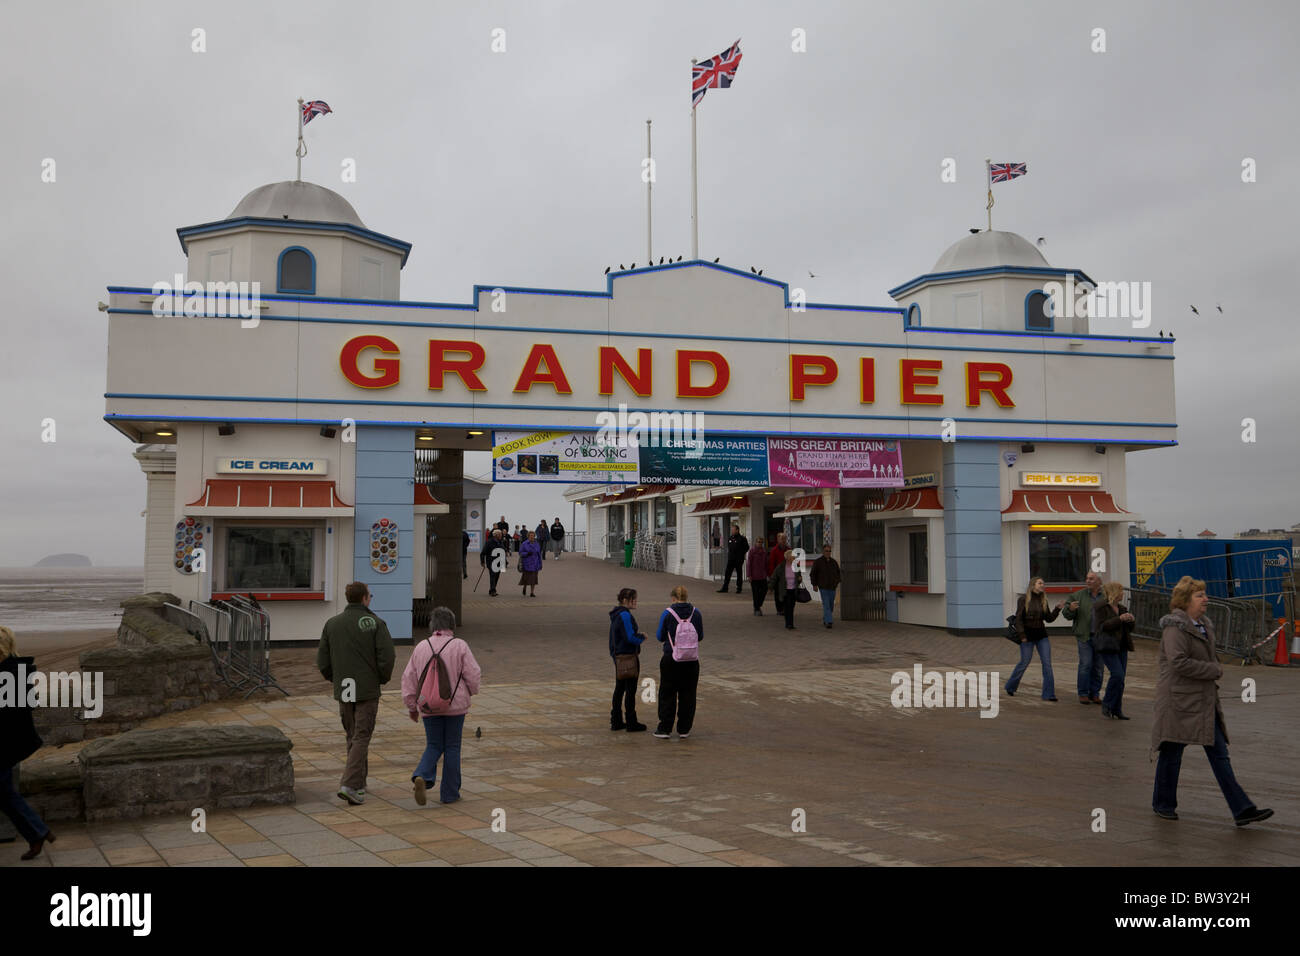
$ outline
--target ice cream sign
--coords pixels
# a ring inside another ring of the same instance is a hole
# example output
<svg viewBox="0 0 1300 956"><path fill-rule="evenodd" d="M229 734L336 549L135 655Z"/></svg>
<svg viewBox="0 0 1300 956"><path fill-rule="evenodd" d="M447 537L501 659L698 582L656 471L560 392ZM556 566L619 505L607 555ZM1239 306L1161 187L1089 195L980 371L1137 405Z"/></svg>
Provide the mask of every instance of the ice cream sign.
<svg viewBox="0 0 1300 956"><path fill-rule="evenodd" d="M327 473L328 461L323 459L218 458L216 462L216 473L221 474L242 474L264 476L287 475L323 475Z"/></svg>

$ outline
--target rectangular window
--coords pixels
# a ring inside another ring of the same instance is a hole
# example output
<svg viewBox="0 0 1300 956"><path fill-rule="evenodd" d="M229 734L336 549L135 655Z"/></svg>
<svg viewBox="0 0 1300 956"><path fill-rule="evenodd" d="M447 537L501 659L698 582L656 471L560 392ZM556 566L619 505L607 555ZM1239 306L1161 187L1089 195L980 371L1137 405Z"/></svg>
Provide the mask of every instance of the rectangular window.
<svg viewBox="0 0 1300 956"><path fill-rule="evenodd" d="M908 534L909 584L928 584L928 531L913 531Z"/></svg>
<svg viewBox="0 0 1300 956"><path fill-rule="evenodd" d="M1042 577L1046 584L1081 584L1087 575L1088 531L1029 531L1029 542L1030 578Z"/></svg>
<svg viewBox="0 0 1300 956"><path fill-rule="evenodd" d="M791 518L791 529L790 548L802 548L811 561L819 556L824 536L824 515L803 515Z"/></svg>
<svg viewBox="0 0 1300 956"><path fill-rule="evenodd" d="M225 590L311 590L313 585L316 531L313 527L238 526L227 528L225 543Z"/></svg>
<svg viewBox="0 0 1300 956"><path fill-rule="evenodd" d="M676 509L674 503L666 497L654 499L654 529L656 534L664 534L670 542L676 540Z"/></svg>

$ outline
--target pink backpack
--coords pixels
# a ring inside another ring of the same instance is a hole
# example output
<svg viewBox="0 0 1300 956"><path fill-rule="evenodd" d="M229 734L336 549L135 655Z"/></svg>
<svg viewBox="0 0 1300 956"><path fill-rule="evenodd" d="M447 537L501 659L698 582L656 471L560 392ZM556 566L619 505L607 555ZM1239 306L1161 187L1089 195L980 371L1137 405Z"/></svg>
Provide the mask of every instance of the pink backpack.
<svg viewBox="0 0 1300 956"><path fill-rule="evenodd" d="M437 715L445 712L451 705L460 684L460 676L456 682L456 686L452 687L447 667L442 657L442 653L455 637L445 641L442 647L434 651L424 667L419 679L417 704L426 715ZM432 650L431 637L427 639Z"/></svg>
<svg viewBox="0 0 1300 956"><path fill-rule="evenodd" d="M672 651L672 656L675 661L698 661L698 634L691 621L694 609L684 620L670 607L666 609L678 623L676 631L676 641L670 633L668 638Z"/></svg>

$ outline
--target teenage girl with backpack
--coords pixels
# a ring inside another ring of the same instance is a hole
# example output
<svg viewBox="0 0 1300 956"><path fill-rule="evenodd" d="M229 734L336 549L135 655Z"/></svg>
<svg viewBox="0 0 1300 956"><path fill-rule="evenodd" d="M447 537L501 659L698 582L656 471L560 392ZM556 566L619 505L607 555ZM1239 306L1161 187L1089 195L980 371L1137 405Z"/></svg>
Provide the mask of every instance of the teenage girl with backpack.
<svg viewBox="0 0 1300 956"><path fill-rule="evenodd" d="M704 638L701 612L689 602L686 587L678 586L671 590L672 603L661 615L657 631L657 639L663 646L660 668L660 681L658 706L659 724L653 736L662 739L670 738L676 720L679 739L686 739L691 732L696 708L696 696L699 674L698 643Z"/></svg>

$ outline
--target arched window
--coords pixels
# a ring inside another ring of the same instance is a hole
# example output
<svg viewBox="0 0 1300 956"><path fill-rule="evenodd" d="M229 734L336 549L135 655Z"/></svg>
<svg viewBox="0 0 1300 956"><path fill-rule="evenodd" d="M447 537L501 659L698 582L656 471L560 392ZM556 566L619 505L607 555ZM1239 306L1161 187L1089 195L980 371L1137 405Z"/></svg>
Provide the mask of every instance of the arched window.
<svg viewBox="0 0 1300 956"><path fill-rule="evenodd" d="M1050 332L1054 331L1054 319L1051 298L1046 292L1036 290L1028 294L1025 299L1025 330L1030 331Z"/></svg>
<svg viewBox="0 0 1300 956"><path fill-rule="evenodd" d="M311 252L301 247L289 247L280 254L277 270L277 293L298 293L315 294L315 262Z"/></svg>
<svg viewBox="0 0 1300 956"><path fill-rule="evenodd" d="M918 304L914 303L908 307L906 315L906 327L920 327L921 323L921 311Z"/></svg>

